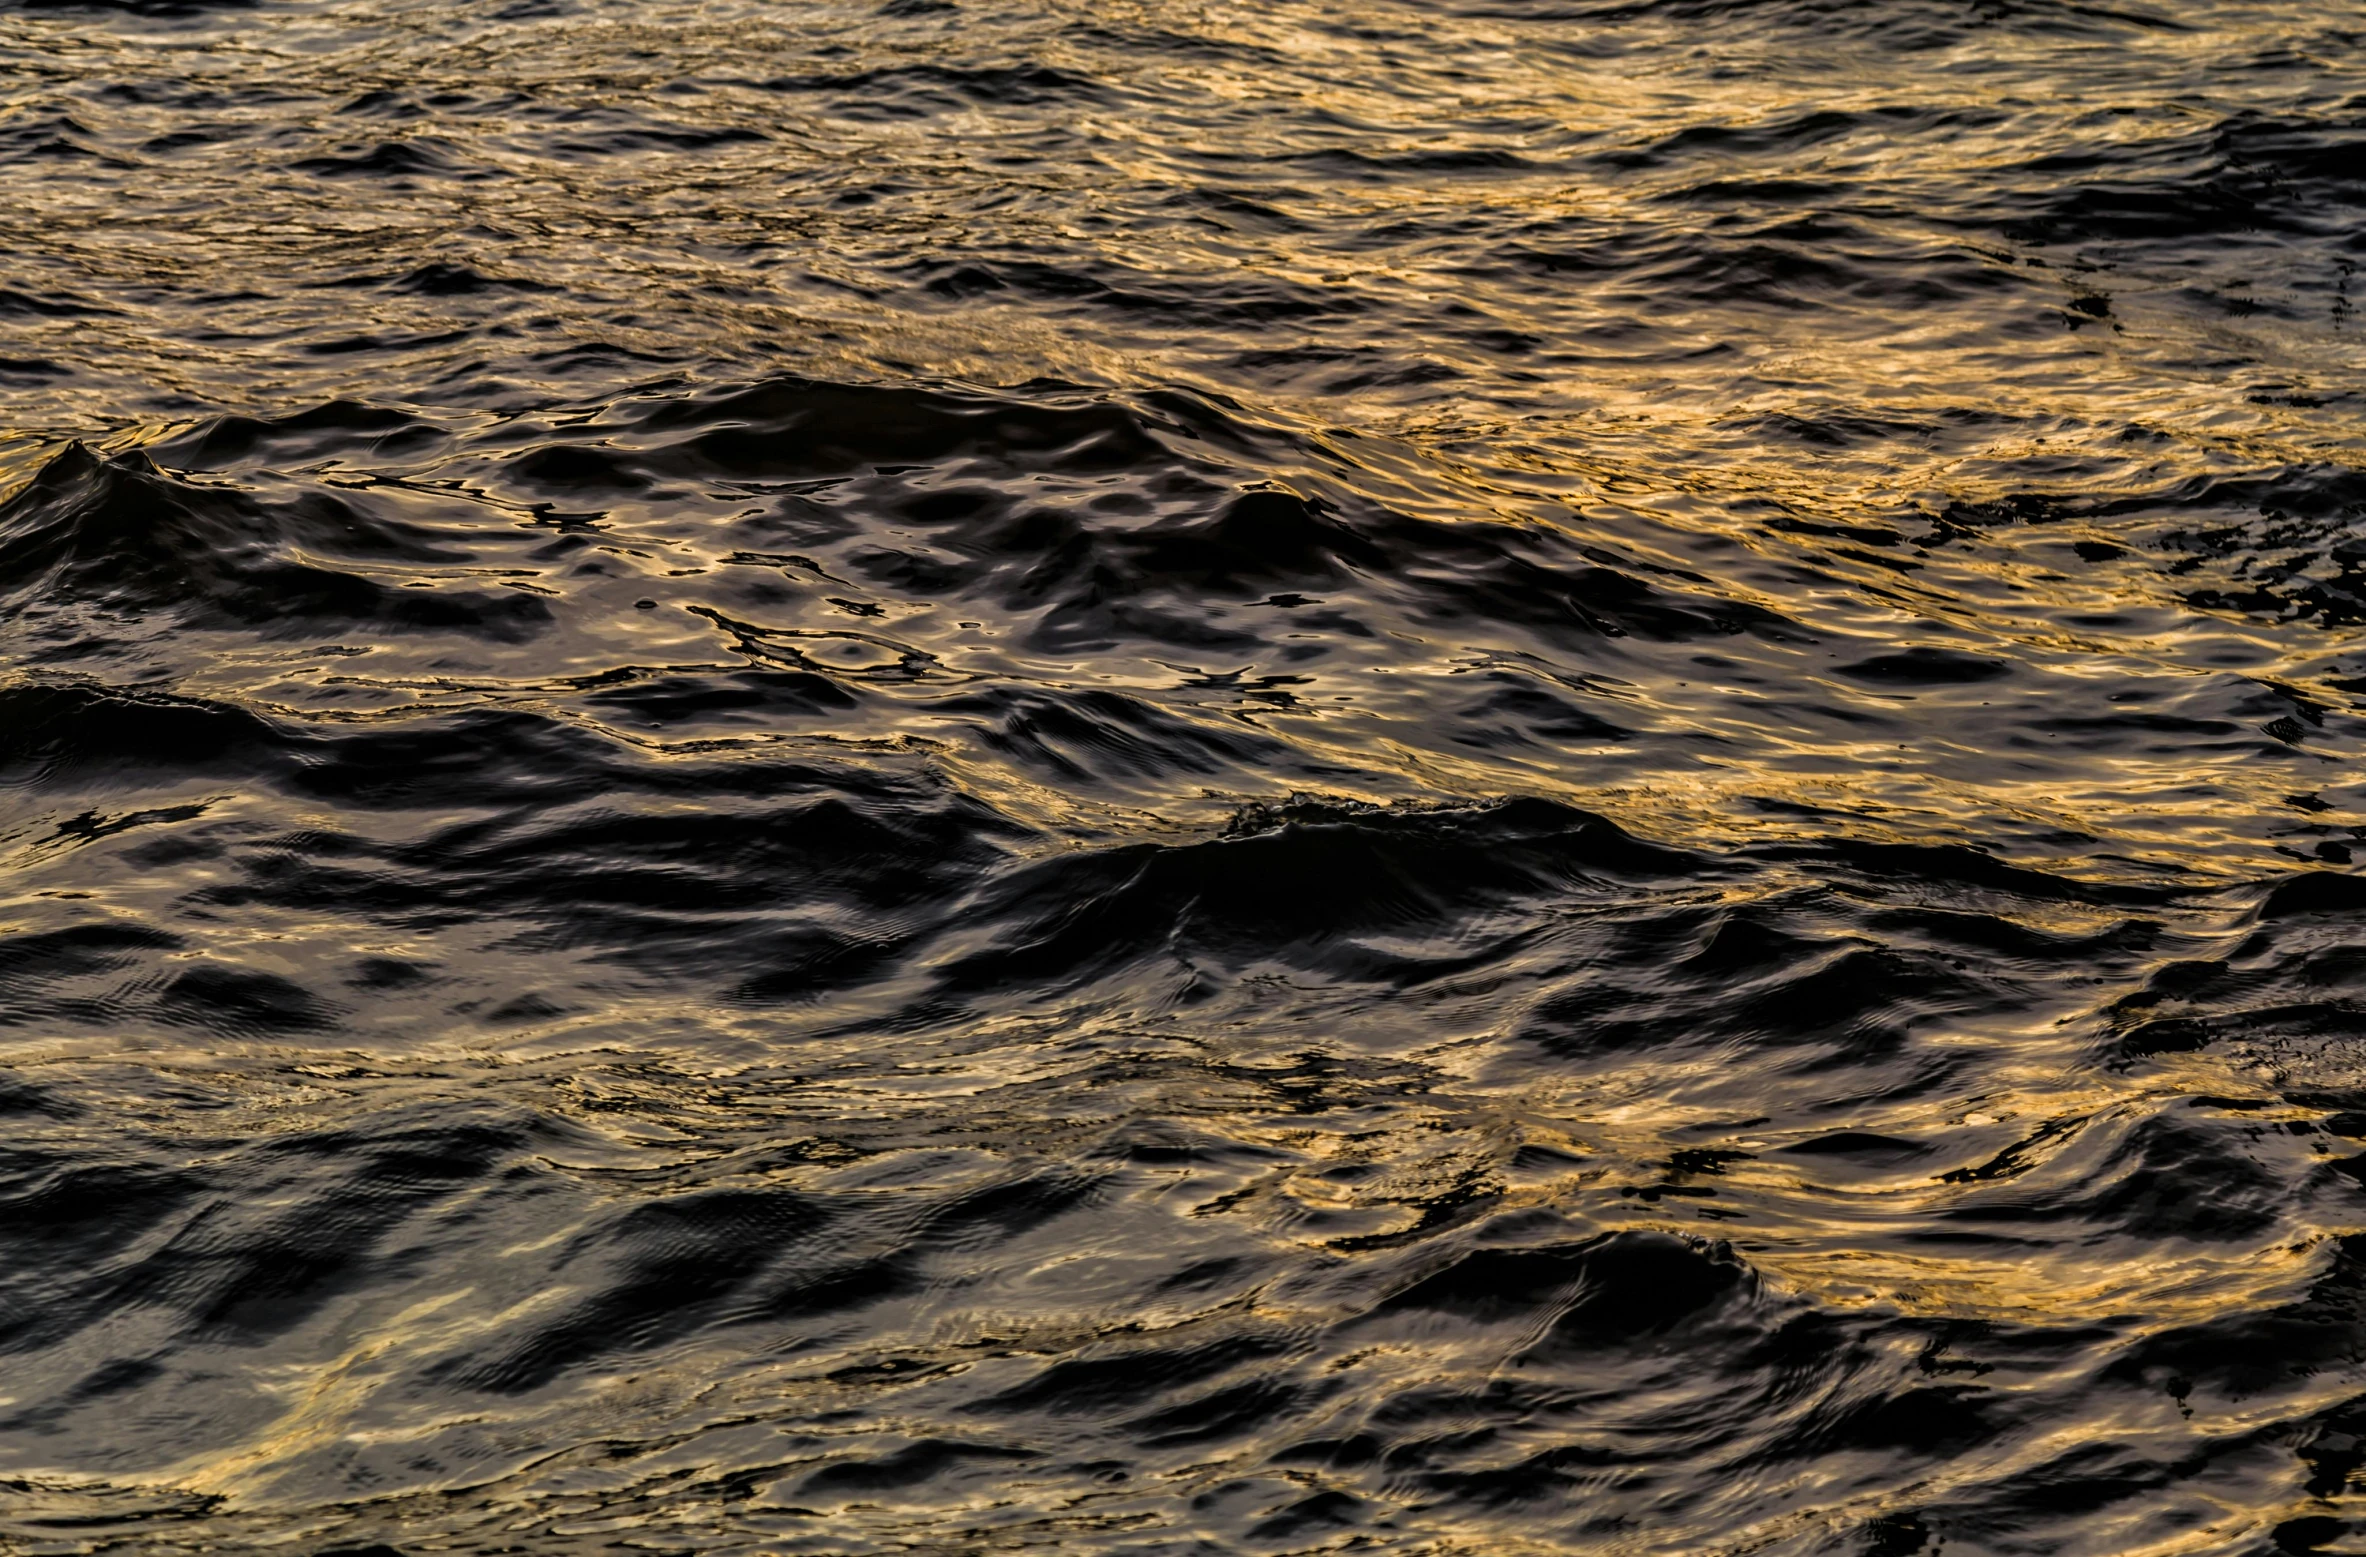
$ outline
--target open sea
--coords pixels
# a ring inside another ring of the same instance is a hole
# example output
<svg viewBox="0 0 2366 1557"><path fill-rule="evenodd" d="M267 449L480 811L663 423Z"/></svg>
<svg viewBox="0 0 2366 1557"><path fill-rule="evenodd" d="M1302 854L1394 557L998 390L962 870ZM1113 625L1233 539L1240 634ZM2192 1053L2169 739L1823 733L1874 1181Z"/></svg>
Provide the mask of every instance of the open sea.
<svg viewBox="0 0 2366 1557"><path fill-rule="evenodd" d="M1597 1557L2259 1557L2366 1552L2366 233L2366 0L0 0L0 1557Z"/></svg>

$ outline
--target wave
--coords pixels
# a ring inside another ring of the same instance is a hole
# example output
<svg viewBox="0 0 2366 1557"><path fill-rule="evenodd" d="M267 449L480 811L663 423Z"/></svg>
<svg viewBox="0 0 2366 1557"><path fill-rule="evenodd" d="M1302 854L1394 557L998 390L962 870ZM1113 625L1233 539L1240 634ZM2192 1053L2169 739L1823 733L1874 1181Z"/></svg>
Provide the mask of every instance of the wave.
<svg viewBox="0 0 2366 1557"><path fill-rule="evenodd" d="M0 1550L53 1551L1107 1553L2242 1553L2355 1547L2366 1394L2356 1352L2366 1129L2357 921L2360 485L2351 351L2358 60L2324 10L2272 0L1628 0L1025 11L921 0L803 15L547 0L476 9L134 2L0 5L0 153L13 177L0 362L0 1119Z"/></svg>

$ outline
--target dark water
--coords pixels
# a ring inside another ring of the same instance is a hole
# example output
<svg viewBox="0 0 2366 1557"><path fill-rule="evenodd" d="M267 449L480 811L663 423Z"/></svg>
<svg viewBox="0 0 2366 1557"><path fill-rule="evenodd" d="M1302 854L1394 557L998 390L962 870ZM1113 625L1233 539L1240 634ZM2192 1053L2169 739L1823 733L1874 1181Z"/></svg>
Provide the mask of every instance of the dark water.
<svg viewBox="0 0 2366 1557"><path fill-rule="evenodd" d="M2366 688L2365 9L2350 0L1377 0L1225 6L1158 0L13 3L0 16L0 826L0 1553L580 1553L2172 1554L2366 1551L2366 915L2358 713Z"/></svg>

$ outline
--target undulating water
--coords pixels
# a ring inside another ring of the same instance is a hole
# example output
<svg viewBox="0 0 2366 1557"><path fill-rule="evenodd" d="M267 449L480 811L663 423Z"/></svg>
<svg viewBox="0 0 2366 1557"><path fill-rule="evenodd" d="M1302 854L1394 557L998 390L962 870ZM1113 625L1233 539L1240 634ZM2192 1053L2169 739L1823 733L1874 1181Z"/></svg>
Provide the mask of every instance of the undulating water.
<svg viewBox="0 0 2366 1557"><path fill-rule="evenodd" d="M5 1554L739 1554L2256 1554L2366 1549L2366 890L2359 709L2366 706L2366 7L2357 0L799 0L154 0L0 5L0 1551Z"/></svg>

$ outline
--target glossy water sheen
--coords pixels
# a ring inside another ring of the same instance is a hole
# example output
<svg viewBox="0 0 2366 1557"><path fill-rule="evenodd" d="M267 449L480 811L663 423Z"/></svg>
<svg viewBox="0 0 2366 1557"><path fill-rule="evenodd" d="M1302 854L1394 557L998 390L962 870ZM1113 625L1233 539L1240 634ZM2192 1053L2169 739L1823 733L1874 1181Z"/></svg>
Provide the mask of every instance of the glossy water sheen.
<svg viewBox="0 0 2366 1557"><path fill-rule="evenodd" d="M0 1553L622 1553L2155 1554L2366 1550L2347 1476L2366 1462L2366 880L2358 875L2366 505L2356 267L2366 241L2366 10L2352 0L1068 0L0 4L0 1037Z"/></svg>

